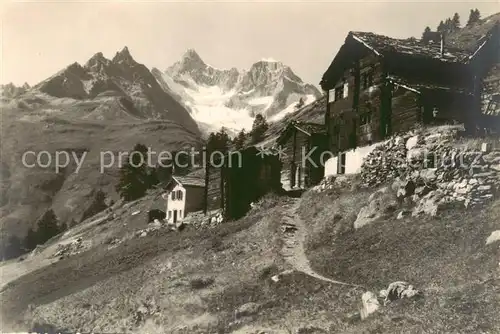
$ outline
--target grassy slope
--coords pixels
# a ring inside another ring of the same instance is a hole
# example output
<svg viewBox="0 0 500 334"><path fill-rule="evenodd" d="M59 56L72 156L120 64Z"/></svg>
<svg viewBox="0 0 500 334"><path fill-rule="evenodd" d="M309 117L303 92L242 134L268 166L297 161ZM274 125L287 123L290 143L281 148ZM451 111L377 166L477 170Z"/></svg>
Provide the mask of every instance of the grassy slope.
<svg viewBox="0 0 500 334"><path fill-rule="evenodd" d="M28 274L11 283L1 295L4 319L19 318L30 304L36 307L32 313L27 313L27 318L36 322L49 324L58 329L105 332L128 331L140 332L197 333L220 333L233 332L250 333L263 329L270 333L288 333L288 329L314 326L325 329L345 318L345 308L356 302L357 297L352 289L328 284L296 272L275 283L270 280L271 276L289 268L278 254L281 246L279 226L283 212L282 206L288 199L266 199L261 205L262 210L255 210L240 221L225 224L209 230L187 230L180 234L168 233L133 240L109 251L102 246ZM160 313L139 323L134 322L133 315L140 305L154 299ZM235 311L238 307L249 302L257 302L261 307L259 314L236 318ZM16 330L27 329L22 327L7 327ZM209 282L204 286L199 281Z"/></svg>
<svg viewBox="0 0 500 334"><path fill-rule="evenodd" d="M354 232L350 228L358 210L365 204L370 192L345 190L341 193L330 191L320 194L309 192L301 199L301 213L308 227L308 256L314 269L328 277L363 285L376 293L393 281L406 280L425 292L422 300L394 302L363 322L355 317L363 290L329 284L295 272L274 284L269 277L289 268L278 253L282 245L279 230L285 199L266 199L260 207L241 220L206 230L189 229L180 233L164 233L131 240L109 251L103 245L24 276L9 285L0 296L5 319L20 315L30 304L36 307L28 319L51 324L60 329L107 332L118 331L186 333L251 333L266 329L270 333L289 333L305 327L322 329L312 333L415 333L458 332L462 333L499 332L500 324L497 315L500 311L498 258L500 254L498 244L485 246L485 240L491 231L500 228L500 200L481 212L449 211L437 218L409 218L405 220L385 219ZM142 303L151 304L153 298L160 312L137 324L132 316ZM254 301L262 307L258 314L237 319L234 312L240 305Z"/></svg>
<svg viewBox="0 0 500 334"><path fill-rule="evenodd" d="M116 196L114 189L117 178L117 168L111 168L101 174L99 168L100 159L99 155L101 151L130 151L139 141L157 152L178 149L186 145L197 145L200 137L169 121L138 120L124 115L120 110L112 108L102 113L115 112L122 115L101 120L87 119L88 114L80 104L62 99L61 101L50 101L42 106L27 110L20 109L12 105L2 105L1 116L1 168L2 184L0 216L0 226L2 231L23 236L26 230L48 207L52 207L62 222L74 218L78 221L85 209L92 201L92 190L101 188L112 197ZM58 150L67 152L88 150L84 165L79 172L75 174L75 164L70 165L66 171L56 174L55 169L27 168L22 164L21 155L28 150L54 152ZM89 109L100 108L104 105L97 102Z"/></svg>
<svg viewBox="0 0 500 334"><path fill-rule="evenodd" d="M401 280L409 282L424 292L425 297L418 301L404 301L390 305L372 318L349 327L349 333L373 332L382 333L426 333L445 332L476 333L483 332L500 333L500 269L499 264L500 252L498 244L485 246L485 240L492 231L500 228L500 201L496 201L490 208L469 213L461 209L444 212L437 217L407 218L398 221L392 216L353 232L351 227L359 208L366 203L367 194L360 192L340 194L331 191L304 199L302 210L304 217L311 225L311 232L308 239L308 254L314 269L327 276L364 285L376 293L392 282Z"/></svg>

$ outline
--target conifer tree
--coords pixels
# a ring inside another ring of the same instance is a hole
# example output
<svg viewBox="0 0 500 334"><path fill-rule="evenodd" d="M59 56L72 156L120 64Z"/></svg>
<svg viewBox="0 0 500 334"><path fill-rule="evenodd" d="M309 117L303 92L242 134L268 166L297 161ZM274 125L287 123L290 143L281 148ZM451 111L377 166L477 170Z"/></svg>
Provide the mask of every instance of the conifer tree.
<svg viewBox="0 0 500 334"><path fill-rule="evenodd" d="M29 229L24 239L24 248L29 251L33 250L37 245L38 240L37 239L37 235L33 228L29 228Z"/></svg>
<svg viewBox="0 0 500 334"><path fill-rule="evenodd" d="M150 175L149 174L147 164L147 147L141 144L137 144L134 148L133 152L131 152L125 164L120 168L119 175L119 181L116 187L116 190L125 201L131 201L144 196L147 190L151 185Z"/></svg>
<svg viewBox="0 0 500 334"><path fill-rule="evenodd" d="M251 134L252 144L255 144L263 140L265 132L268 130L268 124L264 116L260 114L257 114L254 120L253 126L252 127Z"/></svg>
<svg viewBox="0 0 500 334"><path fill-rule="evenodd" d="M467 26L470 26L478 22L479 22L480 18L480 13L478 9L477 8L475 9L471 9L470 12L467 24Z"/></svg>
<svg viewBox="0 0 500 334"><path fill-rule="evenodd" d="M443 20L441 20L437 28L437 31L439 32L443 32L447 29L446 28L445 24Z"/></svg>
<svg viewBox="0 0 500 334"><path fill-rule="evenodd" d="M207 144L207 151L210 152L220 151L220 152L224 153L228 151L231 140L228 134L224 128L220 128L222 129L217 132L213 133L213 131L209 136L209 138Z"/></svg>
<svg viewBox="0 0 500 334"><path fill-rule="evenodd" d="M455 13L452 19L451 20L451 31L455 31L459 29L460 29L460 17L458 13Z"/></svg>
<svg viewBox="0 0 500 334"><path fill-rule="evenodd" d="M58 225L58 219L53 210L49 208L37 222L37 229L36 234L37 244L43 244L54 236L60 233L60 229Z"/></svg>
<svg viewBox="0 0 500 334"><path fill-rule="evenodd" d="M246 140L246 134L244 129L242 129L234 139L233 142L234 147L235 145L235 149L239 150L243 148Z"/></svg>
<svg viewBox="0 0 500 334"><path fill-rule="evenodd" d="M428 41L429 37L429 35L431 32L431 31L430 27L427 26L424 31L422 35L422 40L424 41Z"/></svg>

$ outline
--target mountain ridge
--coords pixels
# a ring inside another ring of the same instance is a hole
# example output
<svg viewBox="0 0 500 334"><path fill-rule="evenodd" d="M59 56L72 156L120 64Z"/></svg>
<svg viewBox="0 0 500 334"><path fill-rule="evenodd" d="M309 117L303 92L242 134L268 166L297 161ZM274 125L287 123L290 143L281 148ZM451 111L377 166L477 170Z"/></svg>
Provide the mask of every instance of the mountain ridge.
<svg viewBox="0 0 500 334"><path fill-rule="evenodd" d="M200 124L208 124L212 130L217 130L222 126L234 131L242 129L249 130L253 122L253 117L258 113L262 114L272 121L276 121L295 111L295 106L299 103L308 104L321 97L321 93L314 85L305 83L291 68L280 61L272 59L262 59L254 63L247 69L240 70L235 67L224 69L217 68L207 64L193 48L186 50L180 59L163 71L153 67L151 72L163 88L175 97L189 109L193 118Z"/></svg>
<svg viewBox="0 0 500 334"><path fill-rule="evenodd" d="M71 98L77 100L91 100L105 96L117 103L125 113L139 119L165 119L176 121L190 131L199 132L196 124L183 105L162 88L146 66L134 60L126 45L122 50L118 51L112 59L107 59L101 52L97 52L82 65L77 62L72 63L52 76L35 85L33 89L51 96L61 98ZM106 117L106 114L97 116ZM115 113L109 117L115 117Z"/></svg>

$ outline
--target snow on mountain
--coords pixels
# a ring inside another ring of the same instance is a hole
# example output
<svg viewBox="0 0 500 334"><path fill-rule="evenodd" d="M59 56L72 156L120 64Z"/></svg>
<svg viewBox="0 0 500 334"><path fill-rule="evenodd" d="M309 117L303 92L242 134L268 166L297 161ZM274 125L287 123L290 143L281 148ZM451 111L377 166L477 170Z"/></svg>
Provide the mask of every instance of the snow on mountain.
<svg viewBox="0 0 500 334"><path fill-rule="evenodd" d="M232 130L251 129L254 117L258 112L264 115L270 120L278 120L293 111L301 98L307 104L322 96L315 86L305 83L293 72L291 68L276 60L268 58L258 61L247 70L229 69L218 69L205 63L194 49L188 49L180 60L172 65L163 73L157 69L153 69L152 73L160 84L161 87L174 96L189 109L193 118L200 124L207 125L213 131L224 127Z"/></svg>

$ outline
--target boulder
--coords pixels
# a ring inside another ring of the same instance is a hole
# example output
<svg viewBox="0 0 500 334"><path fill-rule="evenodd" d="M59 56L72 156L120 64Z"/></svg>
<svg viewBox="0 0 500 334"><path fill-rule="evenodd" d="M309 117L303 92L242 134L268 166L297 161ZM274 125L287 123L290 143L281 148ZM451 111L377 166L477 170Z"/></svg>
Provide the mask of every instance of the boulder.
<svg viewBox="0 0 500 334"><path fill-rule="evenodd" d="M413 195L415 191L416 187L415 183L413 181L409 180L407 181L405 181L397 191L397 197L400 199L408 197Z"/></svg>
<svg viewBox="0 0 500 334"><path fill-rule="evenodd" d="M368 291L362 294L361 301L362 305L360 311L360 315L362 320L366 319L367 317L375 312L380 308L380 304L378 300L376 295L372 292Z"/></svg>
<svg viewBox="0 0 500 334"><path fill-rule="evenodd" d="M161 220L155 219L154 220L151 224L150 222L151 227L157 229L161 228L162 225L160 221Z"/></svg>
<svg viewBox="0 0 500 334"><path fill-rule="evenodd" d="M253 302L249 302L241 306L235 311L235 315L237 318L242 317L249 316L257 314L260 311L261 305Z"/></svg>
<svg viewBox="0 0 500 334"><path fill-rule="evenodd" d="M390 192L388 192L388 188L385 187L374 193L369 197L369 203L364 207L360 210L354 223L354 228L357 229L369 224L388 214L392 213L396 210L397 206L397 202L392 197Z"/></svg>
<svg viewBox="0 0 500 334"><path fill-rule="evenodd" d="M413 210L412 216L417 216L421 214L427 214L431 216L436 216L443 207L445 203L441 201L443 198L443 194L438 190L432 191L425 196L417 202L417 204Z"/></svg>
<svg viewBox="0 0 500 334"><path fill-rule="evenodd" d="M162 220L166 218L166 213L163 211L158 209L148 210L148 218L147 223L154 221L155 219Z"/></svg>
<svg viewBox="0 0 500 334"><path fill-rule="evenodd" d="M437 179L437 173L436 175L437 169L435 168L429 168L425 169L422 169L424 170L420 171L419 175L426 183L433 182Z"/></svg>
<svg viewBox="0 0 500 334"><path fill-rule="evenodd" d="M384 298L384 305L391 301L404 298L412 298L421 295L420 291L414 288L414 286L406 282L402 281L397 281L390 284L387 289L381 290L378 297Z"/></svg>
<svg viewBox="0 0 500 334"><path fill-rule="evenodd" d="M492 243L500 241L500 230L495 230L497 231L492 232L488 238L487 237L486 245L488 245Z"/></svg>
<svg viewBox="0 0 500 334"><path fill-rule="evenodd" d="M399 212L397 216L397 219L400 220L406 217L411 215L411 211L405 210L403 210Z"/></svg>
<svg viewBox="0 0 500 334"><path fill-rule="evenodd" d="M419 197L423 197L425 196L433 190L433 189L427 186L423 186L415 189L414 193Z"/></svg>

